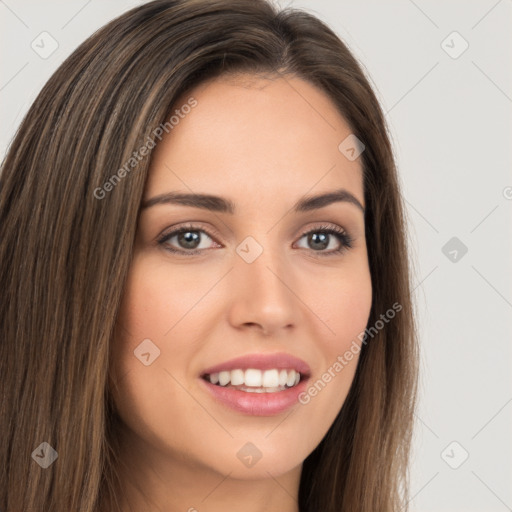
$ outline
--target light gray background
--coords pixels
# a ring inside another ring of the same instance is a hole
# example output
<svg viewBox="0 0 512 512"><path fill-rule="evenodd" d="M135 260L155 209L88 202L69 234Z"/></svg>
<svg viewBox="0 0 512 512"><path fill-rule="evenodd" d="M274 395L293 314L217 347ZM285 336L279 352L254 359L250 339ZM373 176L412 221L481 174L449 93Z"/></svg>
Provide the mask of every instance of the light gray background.
<svg viewBox="0 0 512 512"><path fill-rule="evenodd" d="M511 165L512 125L512 0L450 1L433 0L361 1L351 0L281 1L280 6L290 5L311 11L332 26L361 60L371 78L391 128L410 224L411 257L422 349L421 398L417 418L412 476L412 511L473 511L500 512L512 509L512 387L511 378L512 284L511 259L512 182ZM0 0L0 102L1 116L0 149L2 158L29 105L56 68L85 38L109 20L141 2L134 0L45 1ZM30 47L32 43L51 48L38 37L45 30L59 43L55 53L43 59ZM453 236L456 245L442 249ZM459 57L465 41L470 45ZM461 242L469 251L462 253ZM470 456L461 464L466 452Z"/></svg>

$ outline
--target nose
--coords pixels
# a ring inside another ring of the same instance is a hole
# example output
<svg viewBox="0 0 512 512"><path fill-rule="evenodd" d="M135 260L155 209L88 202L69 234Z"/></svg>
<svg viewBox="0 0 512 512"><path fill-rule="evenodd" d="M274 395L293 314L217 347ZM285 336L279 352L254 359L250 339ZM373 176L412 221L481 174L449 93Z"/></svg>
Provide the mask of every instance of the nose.
<svg viewBox="0 0 512 512"><path fill-rule="evenodd" d="M249 263L237 254L235 258L234 269L230 274L232 295L229 308L229 321L236 329L254 329L267 336L275 335L284 330L290 330L297 325L300 302L294 292L293 273L291 268L275 253L264 248L263 252L253 261Z"/></svg>

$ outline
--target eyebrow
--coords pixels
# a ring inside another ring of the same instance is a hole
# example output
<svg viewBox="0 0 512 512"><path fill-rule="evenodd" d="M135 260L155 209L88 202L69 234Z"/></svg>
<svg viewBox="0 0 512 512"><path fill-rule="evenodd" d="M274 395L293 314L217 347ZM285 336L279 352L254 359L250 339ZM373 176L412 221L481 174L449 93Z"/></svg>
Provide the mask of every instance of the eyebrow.
<svg viewBox="0 0 512 512"><path fill-rule="evenodd" d="M155 205L168 204L175 204L204 209L215 212L235 214L236 210L236 204L227 198L207 194L185 193L169 192L164 194L158 195L143 202L141 209L145 209ZM365 209L359 200L351 193L345 189L339 189L334 191L312 196L306 196L299 199L292 208L295 213L301 213L322 208L337 202L344 202L355 205L365 214Z"/></svg>

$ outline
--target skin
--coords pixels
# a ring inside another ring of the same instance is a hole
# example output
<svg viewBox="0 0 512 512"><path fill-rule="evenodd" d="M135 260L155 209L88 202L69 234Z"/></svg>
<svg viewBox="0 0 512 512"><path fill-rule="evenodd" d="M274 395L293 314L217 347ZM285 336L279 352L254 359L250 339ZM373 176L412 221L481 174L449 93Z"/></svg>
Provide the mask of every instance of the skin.
<svg viewBox="0 0 512 512"><path fill-rule="evenodd" d="M362 210L348 202L338 202L316 210L296 214L290 210L298 198L345 188L365 206L361 158L350 162L337 147L352 131L326 94L309 83L294 77L272 79L245 75L206 82L177 101L177 109L192 95L199 103L155 147L143 200L168 192L194 192L224 196L236 203L237 214L213 212L184 205L160 204L141 210L133 258L120 310L113 349L114 397L122 423L120 438L122 446L120 472L123 489L120 498L124 511L213 512L229 510L298 512L297 498L302 463L324 436L343 405L355 373L358 354L306 405L298 404L277 416L254 416L230 410L206 393L198 375L208 367L245 354L286 352L307 361L312 371L310 383L317 381L367 326L371 305L372 291ZM331 234L328 247L319 249L302 233L325 225L343 228L353 238L352 247L339 254L325 255L342 244ZM187 222L199 230L201 255L173 255L166 247L191 251L178 235L159 246L156 239ZM263 247L263 253L250 265L237 254L236 247L249 235ZM160 349L160 356L146 367L133 352L147 337ZM253 443L263 455L255 465L247 468L236 455L247 442Z"/></svg>

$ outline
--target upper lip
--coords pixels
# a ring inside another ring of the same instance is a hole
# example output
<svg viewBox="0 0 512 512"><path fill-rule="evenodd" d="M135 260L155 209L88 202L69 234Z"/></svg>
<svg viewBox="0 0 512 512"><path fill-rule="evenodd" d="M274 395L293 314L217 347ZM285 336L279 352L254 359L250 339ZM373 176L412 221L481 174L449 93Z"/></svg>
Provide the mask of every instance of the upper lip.
<svg viewBox="0 0 512 512"><path fill-rule="evenodd" d="M294 369L305 377L310 375L311 370L308 364L301 359L286 353L257 353L246 355L229 360L210 367L201 372L201 376L222 371L228 371L236 369L258 369L262 370L277 369Z"/></svg>

